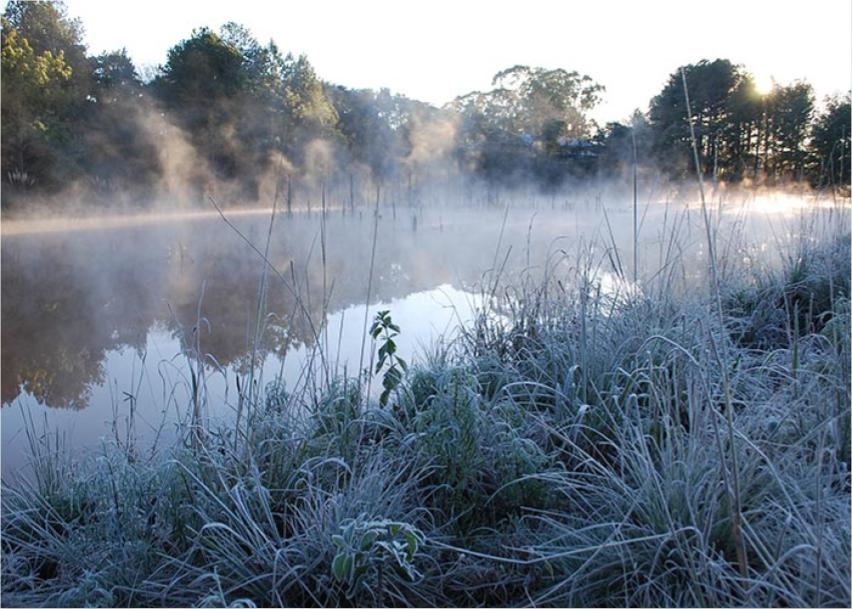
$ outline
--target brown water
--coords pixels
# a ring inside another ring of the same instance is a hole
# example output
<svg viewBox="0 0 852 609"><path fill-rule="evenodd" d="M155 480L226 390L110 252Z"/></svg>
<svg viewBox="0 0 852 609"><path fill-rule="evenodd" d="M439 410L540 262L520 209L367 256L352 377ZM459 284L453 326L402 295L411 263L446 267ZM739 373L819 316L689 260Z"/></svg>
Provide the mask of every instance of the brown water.
<svg viewBox="0 0 852 609"><path fill-rule="evenodd" d="M236 377L245 375L249 367L257 321L258 291L264 264L240 236L214 213L64 222L4 222L2 247L2 469L4 477L24 467L28 455L24 419L31 419L37 435L48 429L62 434L68 446L90 449L105 439L126 435L132 405L135 434L150 437L167 434L186 413L190 389L187 350L198 346L206 361L209 416L227 419L236 400ZM377 310L388 309L401 329L400 354L409 359L472 317L484 273L506 263L505 276L539 268L559 250L570 253L596 239L605 244L611 238L599 206L539 210L521 208L505 216L503 210L400 210L395 219L387 210L375 225L372 212L313 214L278 215L273 229L268 259L282 276L267 270L266 318L257 356L263 384L281 375L289 387L298 386L319 339L331 368L353 374L359 368L365 316L370 320ZM656 203L643 212L641 256L653 267L665 226L671 227L673 211ZM608 222L625 262L630 260L632 216L627 205L608 205ZM238 230L260 250L264 247L270 217L257 210L229 215ZM753 214L753 224L769 235L779 223L771 215ZM377 230L374 273L367 306L374 226ZM700 242L700 232L684 231L684 243ZM600 247L601 265L608 259Z"/></svg>

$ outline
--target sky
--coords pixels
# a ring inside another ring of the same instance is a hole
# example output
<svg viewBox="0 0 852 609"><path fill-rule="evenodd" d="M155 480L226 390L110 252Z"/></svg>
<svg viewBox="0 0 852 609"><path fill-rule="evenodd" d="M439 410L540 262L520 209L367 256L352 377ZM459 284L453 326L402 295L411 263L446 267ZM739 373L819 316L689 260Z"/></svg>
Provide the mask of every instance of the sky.
<svg viewBox="0 0 852 609"><path fill-rule="evenodd" d="M263 44L272 38L283 51L307 55L321 79L352 88L389 88L395 92L439 106L472 90L487 90L494 73L517 64L572 70L588 75L607 88L602 102L591 115L600 122L625 119L637 108L644 111L678 66L704 59L727 58L751 71L761 88L802 78L813 84L818 100L829 94L843 93L852 88L852 3L848 0L714 0L710 2L659 0L586 1L493 0L489 2L433 0L417 2L370 0L229 1L209 0L66 0L69 14L82 19L90 54L125 47L137 66L155 66L165 63L168 49L202 25L217 29L227 20L247 26Z"/></svg>

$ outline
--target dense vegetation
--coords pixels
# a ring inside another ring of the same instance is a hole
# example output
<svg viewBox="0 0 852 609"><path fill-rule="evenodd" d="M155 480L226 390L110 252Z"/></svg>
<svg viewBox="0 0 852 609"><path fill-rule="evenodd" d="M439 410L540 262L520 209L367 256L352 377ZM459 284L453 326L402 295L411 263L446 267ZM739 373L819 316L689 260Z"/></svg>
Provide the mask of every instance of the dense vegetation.
<svg viewBox="0 0 852 609"><path fill-rule="evenodd" d="M675 179L689 171L690 159L680 68L652 101L648 114L636 113L628 124L613 122L600 127L588 118L604 89L589 77L569 70L514 66L495 75L492 90L467 93L441 109L382 90L352 90L322 81L306 58L283 53L273 42L263 46L245 28L230 22L217 32L201 27L170 49L166 63L142 77L124 50L88 57L80 23L69 17L61 2L11 0L4 11L2 26L2 176L4 209L30 195L77 193L108 205L125 199L139 204L160 198L195 203L214 190L230 202L256 201L286 187L290 200L326 181L338 184L339 199L347 203L392 183L413 197L418 184L450 176L503 185L526 179L546 188L595 175L613 176L632 161L635 149L641 163L661 167ZM702 164L709 178L730 181L806 181L820 187L850 182L850 98L828 100L824 112L816 113L813 91L807 83L777 84L766 96L758 93L746 68L721 59L682 66L690 89Z"/></svg>
<svg viewBox="0 0 852 609"><path fill-rule="evenodd" d="M482 307L473 322L419 361L405 361L396 353L394 311L381 311L363 342L370 364L363 370L335 369L315 327L309 362L297 386L255 382L255 354L262 346L267 289L292 290L294 310L304 306L292 263L290 276L266 272L241 295L257 313L257 327L227 421L205 417L207 355L184 334L189 396L174 444L137 437L132 393L126 428L83 462L73 460L57 435L39 435L29 421L32 475L2 479L0 586L6 606L849 606L852 444L849 216L844 206L807 210L800 225L776 236L777 257L743 238L745 224L728 234L712 223L702 197L703 227L687 209L661 231L657 272L627 281L616 249L581 236L548 252L544 268L526 268L511 278L496 269L482 276ZM820 187L849 183L850 100L833 98L819 115L808 83L781 85L761 96L745 69L726 60L704 61L678 68L645 113L600 128L588 117L604 90L590 77L566 70L515 66L496 74L491 91L467 93L441 109L385 91L353 90L323 82L305 57L292 57L231 22L217 32L201 27L171 49L165 64L143 78L124 51L88 57L79 25L58 2L11 0L2 19L3 209L73 193L104 204L198 203L209 192L228 202L268 201L274 192L283 204L332 192L346 206L389 192L415 200L421 184L480 182L494 189L523 181L547 190L571 180L616 176L638 160L676 179L687 177L695 149L708 180L807 183ZM688 83L696 140L689 139L682 80ZM601 285L601 260L610 258L613 288ZM379 223L376 213L369 276L372 282ZM687 259L698 242L706 253L697 264Z"/></svg>
<svg viewBox="0 0 852 609"><path fill-rule="evenodd" d="M845 216L839 229L803 226L800 239L784 245L782 267L743 262L749 244L736 245L718 266L723 324L716 323L716 301L691 286L676 252L695 236L673 230L660 272L637 290L604 292L595 276L593 250L581 247L571 260L554 260L543 284L521 280L504 290L489 276L482 290L492 295L476 324L425 361L400 363L388 343L400 329L385 311L372 330L380 354L372 383L385 389L381 400L368 399L367 379L321 374L295 389L273 382L264 391L244 389L237 423L219 428L193 416L183 430L184 441L153 456L129 435L81 466L73 465L55 439L31 437L35 477L2 487L2 588L4 605L177 606L850 606L850 243ZM580 278L568 281L558 271L567 267Z"/></svg>

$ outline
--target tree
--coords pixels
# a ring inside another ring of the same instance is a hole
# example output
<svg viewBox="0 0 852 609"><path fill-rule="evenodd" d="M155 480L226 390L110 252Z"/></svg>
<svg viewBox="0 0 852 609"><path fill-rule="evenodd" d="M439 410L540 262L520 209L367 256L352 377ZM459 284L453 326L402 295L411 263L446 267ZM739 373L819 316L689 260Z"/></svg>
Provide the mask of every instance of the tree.
<svg viewBox="0 0 852 609"><path fill-rule="evenodd" d="M365 165L369 168L373 178L381 180L392 172L399 155L399 142L396 134L383 113L378 94L370 90L353 90L340 86L329 88L329 95L334 105L338 118L337 127L343 137L351 161Z"/></svg>
<svg viewBox="0 0 852 609"><path fill-rule="evenodd" d="M493 177L511 178L512 174L543 171L549 181L559 180L569 165L559 160L569 139L589 138L595 125L587 114L599 101L603 87L587 76L561 69L547 70L542 68L517 65L496 74L491 82L495 89L485 92L475 91L455 99L449 106L461 116L458 156L462 166L475 165L477 170Z"/></svg>
<svg viewBox="0 0 852 609"><path fill-rule="evenodd" d="M36 51L25 37L4 17L2 21L2 121L3 128L2 151L3 166L6 170L4 177L7 182L19 185L32 185L49 179L49 170L53 163L54 157L51 147L54 139L58 138L63 128L63 111L68 102L70 93L66 85L72 76L72 68L66 63L63 51L54 52L50 50Z"/></svg>
<svg viewBox="0 0 852 609"><path fill-rule="evenodd" d="M92 87L89 96L88 110L83 119L79 130L83 150L79 162L94 193L103 195L103 201L110 204L118 193L144 199L154 195L154 190L162 171L157 148L159 144L145 124L150 113L155 111L139 77L136 68L124 49L90 57Z"/></svg>
<svg viewBox="0 0 852 609"><path fill-rule="evenodd" d="M192 36L169 50L167 63L153 85L161 97L170 107L182 109L184 114L191 116L191 123L195 126L204 126L220 108L218 102L237 93L244 82L243 59L239 49L228 43L207 27L192 31Z"/></svg>
<svg viewBox="0 0 852 609"><path fill-rule="evenodd" d="M765 155L769 164L766 168L771 176L802 179L806 155L805 142L814 107L814 99L812 87L805 82L799 81L786 86L776 85L766 99Z"/></svg>
<svg viewBox="0 0 852 609"><path fill-rule="evenodd" d="M733 94L744 78L742 70L725 58L712 61L705 60L684 66L672 73L664 89L651 100L649 118L654 137L653 154L662 167L675 175L685 176L691 169L690 137L684 92L682 71L685 75L690 101L690 107L701 165L704 172L714 176L728 168L728 159L722 152L730 123L730 101Z"/></svg>
<svg viewBox="0 0 852 609"><path fill-rule="evenodd" d="M268 114L269 95L260 95L262 76L266 77L271 70L259 67L260 47L246 30L235 24L227 24L220 35L207 28L193 30L192 35L169 50L167 62L150 86L178 123L190 136L192 143L208 162L218 179L238 182L243 195L252 198L257 195L257 177L266 165L265 153L274 142L276 132ZM205 184L197 183L199 195Z"/></svg>
<svg viewBox="0 0 852 609"><path fill-rule="evenodd" d="M590 77L561 69L550 70L517 65L495 74L491 84L497 88L486 93L474 92L458 98L453 102L454 107L462 113L471 112L482 114L493 128L513 134L540 137L547 131L553 132L555 122L559 137L586 137L591 134L592 124L586 115L599 101L603 87L593 82Z"/></svg>
<svg viewBox="0 0 852 609"><path fill-rule="evenodd" d="M319 138L332 139L336 137L337 114L307 57L282 56L274 42L263 47L244 26L227 22L217 34L207 28L194 30L190 38L179 43L169 51L167 63L153 83L153 89L184 129L190 133L193 144L205 155L217 178L239 186L241 197L253 199L258 196L261 179L273 163L279 163L282 154L293 163L306 162L305 150L309 143Z"/></svg>
<svg viewBox="0 0 852 609"><path fill-rule="evenodd" d="M813 183L820 185L837 185L850 186L850 162L852 162L852 150L850 150L850 138L852 134L852 107L850 107L850 93L843 97L831 97L827 99L825 109L814 121L811 131L810 151L813 160L811 173Z"/></svg>
<svg viewBox="0 0 852 609"><path fill-rule="evenodd" d="M140 88L142 84L135 66L124 48L120 50L104 53L89 60L93 83L93 88L103 92L129 88Z"/></svg>
<svg viewBox="0 0 852 609"><path fill-rule="evenodd" d="M66 64L72 69L68 84L74 91L75 96L83 99L88 88L88 64L85 46L83 42L83 28L80 20L69 17L65 4L60 0L45 1L41 0L12 0L7 4L4 14L11 27L17 31L22 39L26 39L36 54L41 55L48 51L55 57L62 53Z"/></svg>
<svg viewBox="0 0 852 609"><path fill-rule="evenodd" d="M593 138L599 149L599 153L597 157L597 169L600 174L606 177L614 177L622 173L622 178L631 172L634 161L634 153L637 164L643 164L648 162L651 155L651 138L650 129L645 116L637 109L633 114L630 124L623 124L619 122L610 122Z"/></svg>
<svg viewBox="0 0 852 609"><path fill-rule="evenodd" d="M286 106L298 127L298 135L303 139L307 134L314 135L328 135L335 125L338 117L334 106L326 95L323 87L307 57L302 55L295 59L288 54L282 66L282 77L284 85L284 101Z"/></svg>
<svg viewBox="0 0 852 609"><path fill-rule="evenodd" d="M743 68L723 59L712 61L705 60L682 67L672 74L662 92L652 99L649 116L654 138L654 156L663 168L676 176L685 176L692 170L691 141L686 112L682 72L685 72L700 162L704 173L715 178L737 181L748 176L775 179L803 179L808 154L805 145L814 105L812 87L800 80L785 86L776 84L768 95L759 95L752 77Z"/></svg>
<svg viewBox="0 0 852 609"><path fill-rule="evenodd" d="M744 178L751 171L752 178L757 170L759 156L758 152L764 108L764 99L757 90L753 77L745 72L727 99L728 124L724 131L722 157L727 160L727 178L736 181Z"/></svg>

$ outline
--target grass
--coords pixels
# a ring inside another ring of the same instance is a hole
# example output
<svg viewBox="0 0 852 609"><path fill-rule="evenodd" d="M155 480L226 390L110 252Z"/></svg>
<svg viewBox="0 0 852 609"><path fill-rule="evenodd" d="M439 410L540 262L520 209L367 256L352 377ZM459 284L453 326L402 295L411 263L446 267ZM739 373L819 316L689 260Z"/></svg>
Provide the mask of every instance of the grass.
<svg viewBox="0 0 852 609"><path fill-rule="evenodd" d="M488 279L483 314L453 342L412 365L383 405L368 397L364 378L339 377L292 394L276 381L249 398L243 431L207 429L144 463L118 446L78 466L68 462L59 444L32 438L36 476L2 488L2 588L4 605L123 606L850 606L850 238L845 223L840 230L785 245L780 266L740 268L730 259L712 294L677 287L673 261L639 288L607 293L595 278L593 250L551 258L542 278ZM731 509L732 462L737 464L738 510Z"/></svg>

